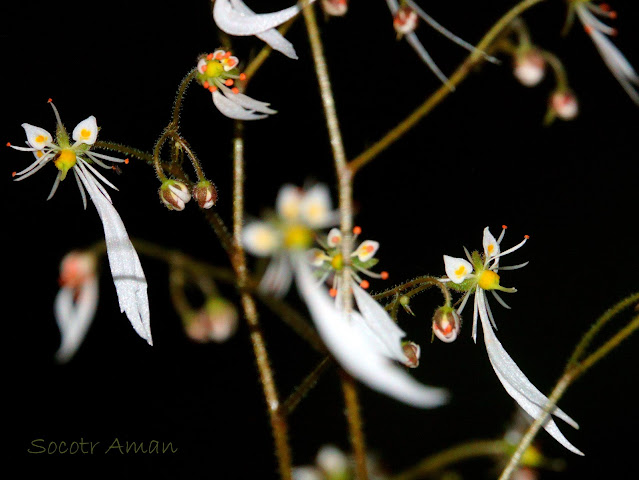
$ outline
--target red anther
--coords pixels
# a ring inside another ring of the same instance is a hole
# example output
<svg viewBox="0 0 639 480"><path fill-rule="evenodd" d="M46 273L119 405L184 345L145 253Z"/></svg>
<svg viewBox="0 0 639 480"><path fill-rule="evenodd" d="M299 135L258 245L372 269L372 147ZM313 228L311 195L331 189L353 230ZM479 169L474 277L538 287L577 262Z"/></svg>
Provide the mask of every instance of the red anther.
<svg viewBox="0 0 639 480"><path fill-rule="evenodd" d="M230 79L230 78L226 80L225 83L226 86L232 86L234 83L233 79Z"/></svg>
<svg viewBox="0 0 639 480"><path fill-rule="evenodd" d="M618 18L617 17L617 12L615 11L610 11L608 14L609 18L614 19Z"/></svg>
<svg viewBox="0 0 639 480"><path fill-rule="evenodd" d="M219 53L216 54L218 55L215 55L215 59L220 60L223 58L223 53L219 52Z"/></svg>
<svg viewBox="0 0 639 480"><path fill-rule="evenodd" d="M389 273L386 271L382 271L380 275L381 279L386 280L389 278Z"/></svg>
<svg viewBox="0 0 639 480"><path fill-rule="evenodd" d="M241 81L245 81L247 77L245 73L241 73L239 76L239 78Z"/></svg>
<svg viewBox="0 0 639 480"><path fill-rule="evenodd" d="M353 234L357 235L361 234L362 230L361 227L357 226L356 225L353 229Z"/></svg>
<svg viewBox="0 0 639 480"><path fill-rule="evenodd" d="M223 56L223 58L229 58L231 56L231 52L229 51L227 51Z"/></svg>
<svg viewBox="0 0 639 480"><path fill-rule="evenodd" d="M126 158L124 159L124 163L128 165L129 164L129 160L130 159Z"/></svg>
<svg viewBox="0 0 639 480"><path fill-rule="evenodd" d="M208 90L212 93L216 91L217 91L217 87L215 86L210 86Z"/></svg>
<svg viewBox="0 0 639 480"><path fill-rule="evenodd" d="M502 225L502 229L504 229L504 230L508 228L507 225Z"/></svg>
<svg viewBox="0 0 639 480"><path fill-rule="evenodd" d="M207 89L211 86L210 85L208 81L206 81L203 83L203 87Z"/></svg>
<svg viewBox="0 0 639 480"><path fill-rule="evenodd" d="M332 287L329 291L329 295L332 297L336 297L338 292L337 293L337 289L333 288Z"/></svg>
<svg viewBox="0 0 639 480"><path fill-rule="evenodd" d="M48 98L47 103L52 103L52 98Z"/></svg>
<svg viewBox="0 0 639 480"><path fill-rule="evenodd" d="M593 29L591 26L587 25L585 25L584 28L585 32L590 35L592 33Z"/></svg>
<svg viewBox="0 0 639 480"><path fill-rule="evenodd" d="M207 60L212 60L213 58L213 53L210 53L206 56Z"/></svg>
<svg viewBox="0 0 639 480"><path fill-rule="evenodd" d="M11 143L9 142L7 142L6 146L9 147L11 147Z"/></svg>
<svg viewBox="0 0 639 480"><path fill-rule="evenodd" d="M606 12L609 12L611 9L610 5L606 3L601 3L600 5L599 3L599 7L602 11Z"/></svg>
<svg viewBox="0 0 639 480"><path fill-rule="evenodd" d="M15 177L17 173L15 170L13 173L12 171L12 177Z"/></svg>
<svg viewBox="0 0 639 480"><path fill-rule="evenodd" d="M524 237L527 241L530 237L529 235L524 235Z"/></svg>
<svg viewBox="0 0 639 480"><path fill-rule="evenodd" d="M361 284L360 282L360 287L364 289L368 289L370 287L370 283L366 280L362 280Z"/></svg>
<svg viewBox="0 0 639 480"><path fill-rule="evenodd" d="M234 87L231 89L232 93L237 94L239 93L239 88L235 87Z"/></svg>

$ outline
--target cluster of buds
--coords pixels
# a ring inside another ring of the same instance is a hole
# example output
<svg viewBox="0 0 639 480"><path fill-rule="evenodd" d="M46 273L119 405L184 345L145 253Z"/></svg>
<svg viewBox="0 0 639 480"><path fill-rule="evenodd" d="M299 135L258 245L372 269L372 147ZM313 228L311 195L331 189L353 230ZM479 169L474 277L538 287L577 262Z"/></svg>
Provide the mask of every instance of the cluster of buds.
<svg viewBox="0 0 639 480"><path fill-rule="evenodd" d="M434 316L433 317L432 326L433 334L446 343L450 343L456 340L461 330L461 318L459 314L455 309L448 305L436 309Z"/></svg>
<svg viewBox="0 0 639 480"><path fill-rule="evenodd" d="M203 306L199 310L184 318L184 325L186 333L189 338L199 343L206 343L212 341L218 343L226 342L235 332L238 326L238 312L236 307L229 301L222 297L216 296L208 299Z"/></svg>
<svg viewBox="0 0 639 480"><path fill-rule="evenodd" d="M208 209L215 205L218 195L217 190L214 184L207 180L202 180L195 185L191 192L184 183L176 180L166 179L162 184L159 190L159 196L161 200L169 210L182 211L190 200L194 198L202 209Z"/></svg>

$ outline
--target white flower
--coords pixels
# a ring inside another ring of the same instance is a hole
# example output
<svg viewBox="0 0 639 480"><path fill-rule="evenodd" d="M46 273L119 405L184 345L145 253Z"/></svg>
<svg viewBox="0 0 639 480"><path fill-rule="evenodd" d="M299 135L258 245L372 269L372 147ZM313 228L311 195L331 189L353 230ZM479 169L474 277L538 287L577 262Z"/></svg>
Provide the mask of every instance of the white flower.
<svg viewBox="0 0 639 480"><path fill-rule="evenodd" d="M430 408L442 405L447 401L446 391L421 384L399 367L392 359L405 359L400 342L403 333L390 318L382 306L355 283L352 284L355 300L360 311L347 313L336 306L336 301L332 299L325 288L315 278L304 255L299 253L292 257L297 287L306 304L321 337L342 368L355 378L371 388L415 407Z"/></svg>
<svg viewBox="0 0 639 480"><path fill-rule="evenodd" d="M279 190L276 200L276 213L265 220L251 222L243 229L242 242L245 249L253 255L272 258L260 282L260 291L276 296L282 296L289 290L293 274L289 259L290 251L306 251L311 245L314 238L314 231L336 224L338 220L337 212L333 211L328 187L322 184L316 184L305 191L288 183Z"/></svg>
<svg viewBox="0 0 639 480"><path fill-rule="evenodd" d="M405 36L407 41L431 70L439 79L443 83L449 86L450 90L454 90L453 86L449 84L449 80L438 67L430 55L423 46L414 31L417 25L417 16L421 17L425 22L438 32L450 40L471 52L478 52L483 55L486 59L494 63L500 63L497 59L478 50L474 46L455 35L437 22L417 5L413 0L403 0L401 8L397 0L386 0L389 8L393 16L393 25L400 36Z"/></svg>
<svg viewBox="0 0 639 480"><path fill-rule="evenodd" d="M60 182L65 179L69 171L73 173L80 191L85 209L87 204L86 191L94 204L103 223L107 252L121 311L125 312L135 331L152 346L146 280L138 257L120 217L115 209L107 192L101 182L117 190L92 164L111 170L103 161L119 163L128 161L97 153L90 150L97 137L98 129L95 117L91 116L79 123L72 133L73 145L54 105L49 101L54 111L57 121L56 142L46 130L27 124L22 125L25 130L29 147L10 146L17 150L34 152L36 159L29 167L13 174L16 181L24 180L38 171L48 163L52 162L59 171L48 199L53 196ZM59 300L68 306L68 300Z"/></svg>
<svg viewBox="0 0 639 480"><path fill-rule="evenodd" d="M632 66L625 57L613 43L607 37L616 35L616 29L610 27L598 19L596 15L612 19L616 18L616 12L610 10L601 6L597 6L586 0L572 0L570 16L574 10L582 23L586 32L591 38L605 63L615 77L634 102L639 105L639 94L633 85L639 85L639 77Z"/></svg>
<svg viewBox="0 0 639 480"><path fill-rule="evenodd" d="M322 0L321 5L323 10L327 16L343 16L347 13L348 9L348 0Z"/></svg>
<svg viewBox="0 0 639 480"><path fill-rule="evenodd" d="M505 226L498 240L485 227L483 241L484 253L482 257L478 252L473 252L472 256L466 251L468 260L448 256L444 256L445 267L448 278L442 280L452 282L451 287L466 291L457 313L462 311L470 294L474 292L473 338L476 342L476 328L478 315L481 322L486 347L491 364L498 378L509 395L534 419L542 415L548 400L528 379L505 350L497 338L493 330L496 326L492 313L486 298L486 291L490 291L504 307L509 308L495 290L499 290L512 293L517 289L500 287L498 270L511 270L525 266L528 262L510 267L499 267L500 258L520 248L526 241L528 237L514 247L502 252L499 246L505 232ZM544 426L547 432L567 449L579 455L584 455L565 438L551 417ZM577 423L556 406L551 413L575 428L579 428Z"/></svg>
<svg viewBox="0 0 639 480"><path fill-rule="evenodd" d="M64 257L61 263L60 272L60 283L61 287L54 302L54 313L61 335L61 344L56 354L56 361L63 363L69 361L76 352L86 335L95 315L99 295L96 268L97 259L94 254L88 252L72 251Z"/></svg>
<svg viewBox="0 0 639 480"><path fill-rule="evenodd" d="M532 87L537 85L541 82L545 75L546 66L546 62L542 54L536 48L527 48L520 52L517 52L514 58L514 75L523 86Z"/></svg>
<svg viewBox="0 0 639 480"><path fill-rule="evenodd" d="M231 55L231 51L217 50L215 52L203 55L198 59L196 78L201 85L211 92L214 104L222 114L230 118L241 120L255 120L264 118L277 112L269 107L269 103L258 101L240 92L238 87L233 86L237 80L245 80L245 75L238 70L239 59Z"/></svg>
<svg viewBox="0 0 639 480"><path fill-rule="evenodd" d="M297 4L280 11L266 14L256 14L240 0L215 0L213 11L214 20L220 30L230 35L241 36L255 35L274 49L293 59L298 59L293 45L278 32L275 28L297 15L301 10L301 6ZM314 0L310 0L308 4L313 3Z"/></svg>

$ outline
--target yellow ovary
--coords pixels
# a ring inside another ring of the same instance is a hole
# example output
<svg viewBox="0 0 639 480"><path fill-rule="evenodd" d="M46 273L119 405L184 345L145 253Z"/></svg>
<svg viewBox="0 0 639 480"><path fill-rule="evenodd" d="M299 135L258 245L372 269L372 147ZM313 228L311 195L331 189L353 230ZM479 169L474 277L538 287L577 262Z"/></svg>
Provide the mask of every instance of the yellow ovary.
<svg viewBox="0 0 639 480"><path fill-rule="evenodd" d="M332 258L331 263L332 268L336 270L340 270L344 267L343 257L341 253L339 253Z"/></svg>
<svg viewBox="0 0 639 480"><path fill-rule="evenodd" d="M478 283L479 287L485 290L489 290L496 289L500 287L499 282L500 278L498 274L490 270L485 270L480 273Z"/></svg>
<svg viewBox="0 0 639 480"><path fill-rule="evenodd" d="M224 71L223 65L220 62L216 61L210 61L207 65L205 74L209 77L219 77Z"/></svg>

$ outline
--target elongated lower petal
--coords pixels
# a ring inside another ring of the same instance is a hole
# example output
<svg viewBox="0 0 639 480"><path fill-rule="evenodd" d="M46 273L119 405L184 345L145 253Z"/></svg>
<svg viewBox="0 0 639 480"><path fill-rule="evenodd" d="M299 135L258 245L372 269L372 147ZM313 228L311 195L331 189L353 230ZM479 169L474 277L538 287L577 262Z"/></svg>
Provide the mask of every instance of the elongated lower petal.
<svg viewBox="0 0 639 480"><path fill-rule="evenodd" d="M448 78L443 73L423 46L415 33L412 32L405 35L406 40L413 48L420 57L437 77L441 82L448 86L451 91L455 90L454 86L450 83Z"/></svg>
<svg viewBox="0 0 639 480"><path fill-rule="evenodd" d="M93 277L84 282L80 290L76 301L74 301L75 289L64 287L60 289L54 302L54 313L61 335L61 344L55 356L58 362L65 363L71 359L83 341L95 315L99 295L97 278Z"/></svg>
<svg viewBox="0 0 639 480"><path fill-rule="evenodd" d="M479 290L476 294L478 301L479 315L481 320L485 343L490 361L497 376L509 395L530 415L534 418L541 416L549 399L531 383L505 350L495 335L490 322L485 306L486 299L483 291ZM562 445L569 450L579 455L584 454L570 443L560 431L553 419L549 417L549 419L544 426L545 430ZM551 413L565 421L573 427L578 429L578 424L556 406Z"/></svg>
<svg viewBox="0 0 639 480"><path fill-rule="evenodd" d="M253 99L253 98L241 93L234 93L229 89L221 84L219 88L227 98L230 98L233 102L238 104L246 109L256 111L261 113L270 114L274 114L278 112L270 108L269 103L263 102Z"/></svg>
<svg viewBox="0 0 639 480"><path fill-rule="evenodd" d="M257 114L250 110L246 109L239 104L226 97L218 91L214 91L212 95L213 101L215 105L222 114L230 118L240 120L254 120L266 118L267 114Z"/></svg>
<svg viewBox="0 0 639 480"><path fill-rule="evenodd" d="M107 254L118 297L121 312L125 312L135 331L152 346L152 338L150 328L150 316L147 292L147 284L143 270L136 251L131 242L119 215L109 200L100 192L95 181L86 170L75 169L78 174L97 210L103 224L105 235Z"/></svg>
<svg viewBox="0 0 639 480"><path fill-rule="evenodd" d="M439 406L447 402L448 396L444 390L424 385L414 379L398 366L375 350L348 320L345 313L337 310L331 297L323 286L317 284L302 255L293 258L297 286L310 311L311 315L320 335L330 351L342 367L352 376L371 388L415 407L430 408Z"/></svg>
<svg viewBox="0 0 639 480"><path fill-rule="evenodd" d="M288 291L292 282L293 273L287 256L283 255L275 255L269 264L260 282L259 287L260 291L279 298L284 296Z"/></svg>
<svg viewBox="0 0 639 480"><path fill-rule="evenodd" d="M214 4L213 13L214 20L219 29L228 34L239 36L256 35L277 27L299 13L301 9L297 4L277 12L262 14L256 14L239 0L216 0Z"/></svg>

